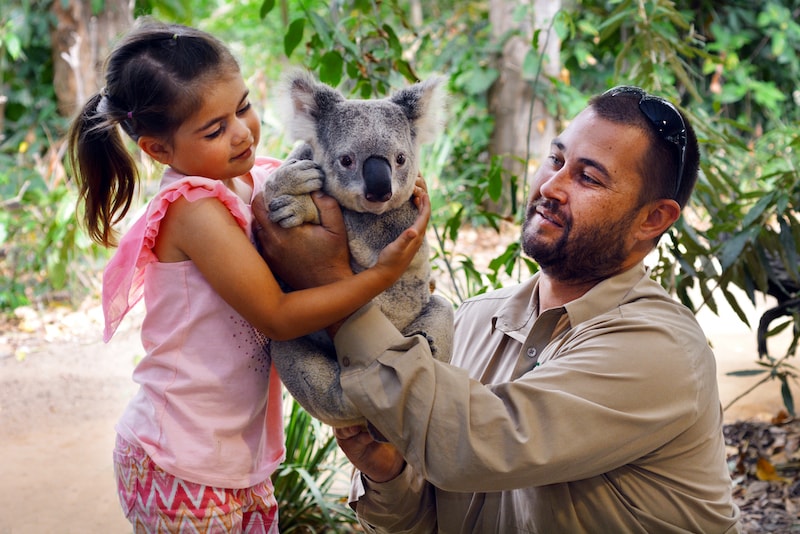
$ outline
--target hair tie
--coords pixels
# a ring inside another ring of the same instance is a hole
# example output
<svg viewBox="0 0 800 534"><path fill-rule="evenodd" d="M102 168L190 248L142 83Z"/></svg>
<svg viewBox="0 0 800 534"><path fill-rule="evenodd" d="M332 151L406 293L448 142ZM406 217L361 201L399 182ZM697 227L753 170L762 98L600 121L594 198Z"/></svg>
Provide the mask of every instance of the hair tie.
<svg viewBox="0 0 800 534"><path fill-rule="evenodd" d="M174 33L172 37L173 40L177 40L178 38L178 33Z"/></svg>
<svg viewBox="0 0 800 534"><path fill-rule="evenodd" d="M133 117L133 113L132 111L128 111L127 114L127 119L132 119Z"/></svg>

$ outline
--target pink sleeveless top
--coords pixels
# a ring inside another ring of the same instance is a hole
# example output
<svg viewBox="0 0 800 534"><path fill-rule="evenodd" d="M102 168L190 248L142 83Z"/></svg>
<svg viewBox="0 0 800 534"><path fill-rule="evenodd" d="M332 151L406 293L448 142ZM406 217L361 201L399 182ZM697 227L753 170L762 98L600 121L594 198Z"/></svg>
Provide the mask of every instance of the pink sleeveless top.
<svg viewBox="0 0 800 534"><path fill-rule="evenodd" d="M211 197L219 199L229 210L245 234L251 235L252 213L250 207L219 181L195 176L188 177L167 169L162 180L161 189L148 206L147 212L130 229L104 271L103 306L106 321L105 342L110 339L127 312L144 296L146 310L141 336L146 355L133 371L133 379L141 386L115 427L120 436L144 449L157 465L174 476L197 483L226 488L245 488L266 480L284 458L284 445L281 386L269 354L269 340L248 323L214 291L192 262L160 263L152 251L163 219L171 203L182 197L190 201ZM281 163L271 158L258 158L253 169L254 195L260 193L265 177Z"/></svg>

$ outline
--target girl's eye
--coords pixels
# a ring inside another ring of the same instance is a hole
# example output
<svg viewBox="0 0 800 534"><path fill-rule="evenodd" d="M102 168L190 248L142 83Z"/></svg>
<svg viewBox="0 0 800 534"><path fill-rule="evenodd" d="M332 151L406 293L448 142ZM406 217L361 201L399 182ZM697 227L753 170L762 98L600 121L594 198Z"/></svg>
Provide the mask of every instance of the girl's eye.
<svg viewBox="0 0 800 534"><path fill-rule="evenodd" d="M225 129L223 125L220 125L220 127L211 133L206 135L205 138L208 139L214 139L218 137L223 133Z"/></svg>
<svg viewBox="0 0 800 534"><path fill-rule="evenodd" d="M558 166L561 164L561 160L558 156L554 154L549 154L548 159L554 166Z"/></svg>
<svg viewBox="0 0 800 534"><path fill-rule="evenodd" d="M252 105L248 100L237 112L238 115L243 115L248 111L249 111Z"/></svg>

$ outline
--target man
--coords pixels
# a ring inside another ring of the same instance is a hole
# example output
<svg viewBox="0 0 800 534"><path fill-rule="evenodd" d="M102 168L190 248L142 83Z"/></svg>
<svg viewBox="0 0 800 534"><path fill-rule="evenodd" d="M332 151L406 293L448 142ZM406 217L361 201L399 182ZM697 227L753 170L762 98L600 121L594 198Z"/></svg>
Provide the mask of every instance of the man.
<svg viewBox="0 0 800 534"><path fill-rule="evenodd" d="M339 445L359 471L354 477L351 500L365 529L377 532L590 533L739 532L738 509L733 503L725 453L714 357L694 316L649 278L643 261L663 233L676 221L696 182L699 156L695 132L674 105L634 87L617 87L594 99L551 144L551 154L535 175L522 234L523 250L540 264L541 271L526 282L470 299L457 310L452 365L435 362L421 337L404 338L373 305L328 330L336 344L343 390L389 443L375 442L363 426L335 429ZM336 213L321 202L330 227L302 227L288 233L269 224L261 238L270 262L297 287L319 284L348 274L340 262L326 265L326 247L338 251ZM315 254L320 274L288 272L301 254Z"/></svg>

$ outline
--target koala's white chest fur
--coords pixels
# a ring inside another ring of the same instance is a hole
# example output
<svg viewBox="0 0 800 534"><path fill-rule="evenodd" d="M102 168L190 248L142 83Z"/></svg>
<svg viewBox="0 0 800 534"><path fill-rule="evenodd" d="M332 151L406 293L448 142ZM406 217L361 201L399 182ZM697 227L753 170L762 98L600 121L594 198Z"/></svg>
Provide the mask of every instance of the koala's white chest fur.
<svg viewBox="0 0 800 534"><path fill-rule="evenodd" d="M381 250L412 224L417 215L416 207L409 201L399 208L380 215L343 210L343 214L351 253L351 262L354 272L359 272L374 265ZM430 299L430 279L429 248L425 241L408 268L399 280L375 299L386 316L401 330L408 326L419 314Z"/></svg>

